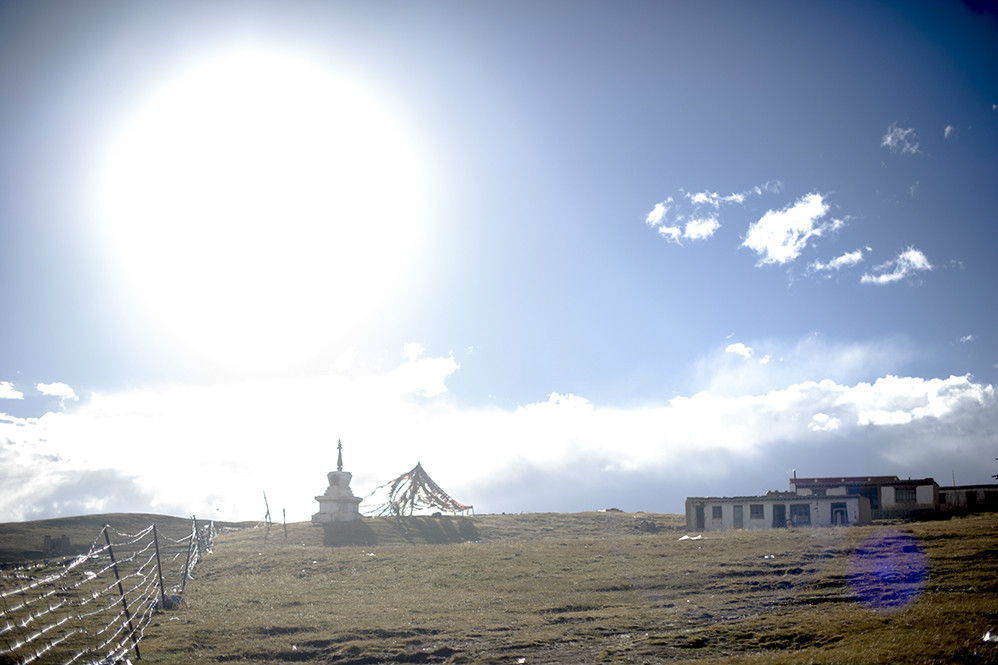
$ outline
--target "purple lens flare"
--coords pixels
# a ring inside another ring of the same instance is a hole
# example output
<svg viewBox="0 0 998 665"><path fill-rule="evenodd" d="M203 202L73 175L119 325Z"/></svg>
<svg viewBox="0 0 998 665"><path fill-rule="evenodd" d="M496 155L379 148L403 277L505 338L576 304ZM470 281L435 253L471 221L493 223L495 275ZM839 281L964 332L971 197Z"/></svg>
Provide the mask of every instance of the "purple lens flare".
<svg viewBox="0 0 998 665"><path fill-rule="evenodd" d="M849 583L857 601L869 609L880 612L893 612L902 610L917 600L924 590L929 576L928 559L918 541L912 534L897 530L881 531L860 543L851 556Z"/></svg>

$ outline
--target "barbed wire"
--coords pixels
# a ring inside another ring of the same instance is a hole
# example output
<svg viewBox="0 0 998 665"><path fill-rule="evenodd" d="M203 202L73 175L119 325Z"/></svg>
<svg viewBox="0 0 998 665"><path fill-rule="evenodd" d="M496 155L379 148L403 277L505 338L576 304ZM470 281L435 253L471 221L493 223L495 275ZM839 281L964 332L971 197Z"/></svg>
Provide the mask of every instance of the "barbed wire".
<svg viewBox="0 0 998 665"><path fill-rule="evenodd" d="M123 533L106 524L85 554L42 563L0 569L0 661L26 665L40 661L68 665L81 661L106 663L125 662L130 651L139 657L139 644L156 612L166 609L167 603L163 552L172 557L166 560L173 564L186 555L171 591L182 590L203 555L212 551L215 524L199 525L193 516L191 532L182 539L163 538L167 545L161 548L156 527L152 525L134 534Z"/></svg>

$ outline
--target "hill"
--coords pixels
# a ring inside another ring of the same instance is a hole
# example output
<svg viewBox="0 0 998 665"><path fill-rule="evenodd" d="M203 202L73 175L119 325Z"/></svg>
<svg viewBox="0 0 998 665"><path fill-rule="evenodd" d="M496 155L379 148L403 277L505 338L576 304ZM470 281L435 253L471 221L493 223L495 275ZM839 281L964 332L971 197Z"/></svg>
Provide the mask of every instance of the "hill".
<svg viewBox="0 0 998 665"><path fill-rule="evenodd" d="M38 560L54 554L67 555L85 553L100 535L104 525L108 524L119 532L130 533L138 532L155 523L160 533L169 538L180 539L191 533L192 523L190 518L138 513L114 513L58 518L24 522L0 523L0 563L8 563ZM45 548L46 538L56 541L65 538L69 543L54 552ZM215 526L242 528L253 523L242 524L217 522Z"/></svg>
<svg viewBox="0 0 998 665"><path fill-rule="evenodd" d="M610 512L567 514L553 513L522 515L444 516L413 516L400 519L387 517L367 518L354 522L336 523L323 528L308 523L274 524L266 527L259 522L215 522L217 531L228 532L261 527L261 532L252 530L243 536L232 535L233 543L245 538L258 538L260 532L277 541L284 539L310 546L441 544L504 539L533 540L561 535L573 537L599 537L614 534L681 529L686 523L682 515ZM177 540L190 534L191 518L139 513L115 513L0 524L0 563L21 562L45 558L49 554L44 547L46 537L53 539L68 538L69 548L58 554L78 554L86 552L106 523L119 532L136 533L154 523L163 536Z"/></svg>
<svg viewBox="0 0 998 665"><path fill-rule="evenodd" d="M681 531L682 515L611 513L488 515L465 517L370 519L330 532L306 523L249 528L222 532L185 589L183 607L154 615L141 643L143 662L170 665L233 661L264 664L307 662L364 665L376 663L749 663L764 665L799 663L998 663L998 643L982 640L988 630L998 633L998 532L993 514L944 521L819 529L713 532L691 540ZM343 540L336 547L322 545L329 537Z"/></svg>
<svg viewBox="0 0 998 665"><path fill-rule="evenodd" d="M306 524L289 525L286 540L281 529L246 529L221 535L186 596L187 607L150 625L142 654L147 662L175 664L226 661L275 664L296 661L360 665L370 663L844 663L997 663L998 644L981 640L986 631L998 628L998 533L993 515L930 522L838 528L709 533L698 540L682 539L682 516L607 512L365 520L377 543L321 547L322 529ZM440 533L459 534L453 543L431 544ZM667 527L654 532L643 523Z"/></svg>

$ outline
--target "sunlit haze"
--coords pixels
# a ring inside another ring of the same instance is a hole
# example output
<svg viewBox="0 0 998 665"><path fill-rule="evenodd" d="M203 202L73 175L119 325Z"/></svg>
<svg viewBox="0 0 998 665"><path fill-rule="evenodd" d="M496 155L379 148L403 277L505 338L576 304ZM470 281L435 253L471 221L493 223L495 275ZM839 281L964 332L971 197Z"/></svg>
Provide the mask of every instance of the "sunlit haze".
<svg viewBox="0 0 998 665"><path fill-rule="evenodd" d="M198 352L232 364L268 367L299 359L333 342L400 280L419 246L424 218L424 174L400 123L358 87L336 77L327 65L290 52L239 47L214 54L170 79L152 85L109 148L106 164L99 171L97 213L123 277L157 321Z"/></svg>

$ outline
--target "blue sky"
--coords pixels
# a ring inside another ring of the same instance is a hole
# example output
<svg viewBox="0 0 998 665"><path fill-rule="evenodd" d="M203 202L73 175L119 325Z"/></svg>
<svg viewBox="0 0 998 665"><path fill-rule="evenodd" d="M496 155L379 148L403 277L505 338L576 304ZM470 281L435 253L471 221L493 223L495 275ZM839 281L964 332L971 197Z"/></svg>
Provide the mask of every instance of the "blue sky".
<svg viewBox="0 0 998 665"><path fill-rule="evenodd" d="M602 508L680 512L686 495L753 494L784 488L790 476L895 474L960 484L987 483L998 468L998 347L994 303L998 233L998 17L963 3L645 3L641 2L155 3L88 2L54 5L9 2L0 7L0 283L0 519L17 520L106 511L149 511L232 519L262 518L262 491L294 521L309 518L342 439L355 493L361 496L420 462L439 484L479 512L572 511Z"/></svg>

